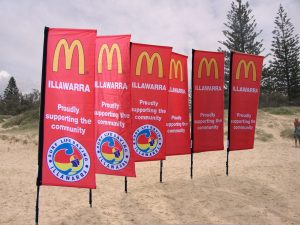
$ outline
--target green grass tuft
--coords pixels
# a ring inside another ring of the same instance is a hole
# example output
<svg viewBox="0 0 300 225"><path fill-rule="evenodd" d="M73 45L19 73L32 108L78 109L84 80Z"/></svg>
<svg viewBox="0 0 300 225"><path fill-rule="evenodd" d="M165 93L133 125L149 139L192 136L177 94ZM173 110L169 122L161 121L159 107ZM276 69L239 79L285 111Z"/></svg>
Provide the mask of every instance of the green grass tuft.
<svg viewBox="0 0 300 225"><path fill-rule="evenodd" d="M294 137L294 129L292 128L287 128L285 129L280 132L280 136L284 138L291 139L295 138Z"/></svg>
<svg viewBox="0 0 300 225"><path fill-rule="evenodd" d="M269 133L268 133L262 129L258 128L256 130L256 139L260 140L264 142L267 142L273 138L273 135Z"/></svg>

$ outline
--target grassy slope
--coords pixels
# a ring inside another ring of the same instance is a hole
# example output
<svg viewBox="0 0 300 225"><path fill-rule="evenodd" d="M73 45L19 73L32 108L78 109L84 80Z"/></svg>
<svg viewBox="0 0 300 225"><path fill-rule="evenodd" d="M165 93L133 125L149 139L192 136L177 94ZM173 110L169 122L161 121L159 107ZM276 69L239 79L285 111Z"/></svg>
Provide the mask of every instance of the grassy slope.
<svg viewBox="0 0 300 225"><path fill-rule="evenodd" d="M24 130L30 129L34 129L38 128L39 116L39 109L33 109L20 114L15 116L7 117L7 116L3 118L6 118L2 120L2 128L6 128L4 129L11 128L17 126L18 126L19 129ZM1 120L1 116L0 118Z"/></svg>

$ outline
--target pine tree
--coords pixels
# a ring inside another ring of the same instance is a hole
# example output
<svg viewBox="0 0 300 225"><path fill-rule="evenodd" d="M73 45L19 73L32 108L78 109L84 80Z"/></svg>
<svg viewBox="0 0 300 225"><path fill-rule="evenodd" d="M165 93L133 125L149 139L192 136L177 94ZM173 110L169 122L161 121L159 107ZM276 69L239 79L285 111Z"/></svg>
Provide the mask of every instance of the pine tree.
<svg viewBox="0 0 300 225"><path fill-rule="evenodd" d="M228 88L229 77L230 57L230 51L237 51L246 53L250 54L254 54L258 55L264 50L262 45L263 40L257 40L259 35L262 33L262 30L256 31L257 24L252 13L252 11L248 2L244 3L240 0L236 0L236 2L233 1L231 4L231 8L227 14L227 22L223 24L225 25L227 29L222 31L226 39L227 40L218 42L226 47L225 51L221 48L217 49L220 51L224 51L226 59L225 62L225 88Z"/></svg>
<svg viewBox="0 0 300 225"><path fill-rule="evenodd" d="M0 94L0 115L3 115L5 113L4 108L3 98Z"/></svg>
<svg viewBox="0 0 300 225"><path fill-rule="evenodd" d="M4 106L4 114L6 114L15 115L19 113L20 99L21 94L20 96L19 90L17 86L16 81L14 77L11 77L5 90L4 91L3 97L2 101Z"/></svg>
<svg viewBox="0 0 300 225"><path fill-rule="evenodd" d="M280 6L277 15L275 18L275 27L273 31L273 38L271 52L272 52L273 60L270 61L270 67L273 73L273 79L276 84L276 91L277 91L288 96L288 100L291 101L300 98L300 69L299 64L300 62L299 57L300 51L299 40L299 36L296 34L294 34L294 27L287 15L287 14L281 4Z"/></svg>

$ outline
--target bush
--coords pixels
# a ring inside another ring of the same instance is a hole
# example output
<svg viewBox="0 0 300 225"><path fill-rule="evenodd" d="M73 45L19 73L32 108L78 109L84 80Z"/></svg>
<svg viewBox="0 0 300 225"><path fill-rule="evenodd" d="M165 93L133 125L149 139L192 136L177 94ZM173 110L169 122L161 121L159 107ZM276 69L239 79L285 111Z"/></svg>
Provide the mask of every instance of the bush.
<svg viewBox="0 0 300 225"><path fill-rule="evenodd" d="M273 135L269 133L266 132L262 129L257 128L256 131L256 132L257 137L255 138L264 142L266 142L273 138Z"/></svg>
<svg viewBox="0 0 300 225"><path fill-rule="evenodd" d="M294 129L292 128L287 128L285 129L280 132L280 136L284 138L291 139L295 138L294 137Z"/></svg>

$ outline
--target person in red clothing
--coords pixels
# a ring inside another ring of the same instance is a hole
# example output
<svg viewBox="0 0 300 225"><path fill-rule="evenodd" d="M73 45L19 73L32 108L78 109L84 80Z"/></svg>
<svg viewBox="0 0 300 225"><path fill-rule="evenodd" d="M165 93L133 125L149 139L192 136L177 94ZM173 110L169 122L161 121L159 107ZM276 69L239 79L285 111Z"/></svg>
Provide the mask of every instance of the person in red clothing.
<svg viewBox="0 0 300 225"><path fill-rule="evenodd" d="M294 124L295 129L294 134L295 143L295 147L297 147L297 141L298 139L298 143L300 147L300 123L298 119L295 119Z"/></svg>

